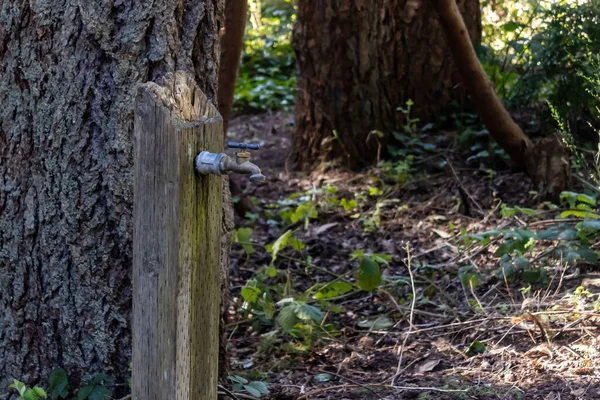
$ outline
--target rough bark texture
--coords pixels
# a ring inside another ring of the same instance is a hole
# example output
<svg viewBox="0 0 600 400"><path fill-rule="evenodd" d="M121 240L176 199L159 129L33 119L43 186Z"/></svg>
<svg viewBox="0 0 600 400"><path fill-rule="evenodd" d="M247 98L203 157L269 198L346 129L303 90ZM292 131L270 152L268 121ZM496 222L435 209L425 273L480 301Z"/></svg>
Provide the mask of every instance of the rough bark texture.
<svg viewBox="0 0 600 400"><path fill-rule="evenodd" d="M224 132L227 133L228 125L231 114L240 59L247 16L247 0L225 0L225 12L224 27L221 33L221 54L219 76L218 109L223 119L223 124Z"/></svg>
<svg viewBox="0 0 600 400"><path fill-rule="evenodd" d="M0 372L0 387L5 389L11 376L30 383L45 380L51 368L66 367L76 383L86 373L105 371L124 383L131 356L130 308L131 302L132 127L135 90L138 83L151 81L169 87L174 71L183 71L194 77L201 89L214 101L216 97L219 51L217 33L220 27L221 0L204 0L107 2L68 0L0 0L0 196ZM0 398L6 398L5 391L0 389Z"/></svg>
<svg viewBox="0 0 600 400"><path fill-rule="evenodd" d="M293 45L297 55L298 73L298 87L296 105L296 121L291 158L301 168L306 170L326 161L335 161L344 166L355 167L374 161L377 153L377 139L373 136L367 141L371 130L380 130L387 136L379 140L384 144L389 134L402 125L403 117L396 107L404 107L407 100L412 99L414 104L412 117L428 118L440 111L453 99L461 99L465 92L455 68L439 22L430 1L420 0L390 1L384 0L312 0L299 2L297 20L293 36ZM479 41L481 32L479 0L461 0L459 4L473 40ZM338 139L334 139L331 131L336 131Z"/></svg>

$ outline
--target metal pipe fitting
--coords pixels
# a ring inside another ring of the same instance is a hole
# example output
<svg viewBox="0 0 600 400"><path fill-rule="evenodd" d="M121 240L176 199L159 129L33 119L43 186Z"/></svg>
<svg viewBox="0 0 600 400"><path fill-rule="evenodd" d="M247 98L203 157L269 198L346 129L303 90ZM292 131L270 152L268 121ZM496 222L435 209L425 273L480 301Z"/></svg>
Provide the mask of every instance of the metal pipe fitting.
<svg viewBox="0 0 600 400"><path fill-rule="evenodd" d="M246 152L240 152L236 153L236 158L234 159L224 153L215 154L207 151L202 151L196 158L195 165L197 173L204 174L223 175L231 173L237 173L250 175L249 180L254 183L261 183L266 181L266 177L261 172L260 168L254 164L248 161L250 157L250 153Z"/></svg>

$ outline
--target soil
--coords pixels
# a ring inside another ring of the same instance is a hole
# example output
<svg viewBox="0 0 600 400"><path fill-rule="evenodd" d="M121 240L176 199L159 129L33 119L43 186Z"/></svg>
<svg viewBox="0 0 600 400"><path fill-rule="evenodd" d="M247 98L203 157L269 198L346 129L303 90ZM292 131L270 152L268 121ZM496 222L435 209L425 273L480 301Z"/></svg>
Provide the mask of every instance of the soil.
<svg viewBox="0 0 600 400"><path fill-rule="evenodd" d="M500 215L502 204L540 209L543 204L530 193L532 187L526 176L511 169L468 164L459 155L451 133L445 133L450 139L433 152L416 158L405 182L390 182L383 166L359 173L333 169L308 175L292 171L286 160L293 128L292 117L281 112L239 117L230 122L229 140L261 143L261 149L253 152L251 161L260 166L268 182L260 187L250 184L246 177L232 176L254 207L249 214L236 216L236 226L253 228L254 253L248 256L240 244L233 244L231 268L230 349L232 374L269 382L270 399L600 399L600 317L592 302L572 294L583 283L593 295L598 292L599 265L581 263L565 268L550 263L546 266L547 280L530 286L521 279L504 279L494 274L499 264L494 241L486 245L465 244L464 233L478 233L501 228L544 229L555 224L556 211L505 218ZM256 324L256 317L246 310L239 291L264 266L273 265L280 273L268 282L289 292L276 294L275 303L291 293L301 293L317 283L343 278L355 283L358 262L349 256L356 250L391 255L391 261L384 268L384 285L373 291L357 291L328 302L336 306L326 312L321 327L331 324L336 330L322 334L306 348L297 337L279 331L270 339L267 333L276 330L278 325ZM316 202L323 200L323 188L336 187L335 199L358 199L356 209L345 211L340 205L320 208L317 217L291 226L279 222L277 211L289 195L310 190ZM288 229L295 229L294 235L307 246L299 252L289 248L272 264L272 255L260 246L275 242ZM464 268L469 266L478 279L474 287L465 285ZM238 392L239 398L249 398L247 392Z"/></svg>

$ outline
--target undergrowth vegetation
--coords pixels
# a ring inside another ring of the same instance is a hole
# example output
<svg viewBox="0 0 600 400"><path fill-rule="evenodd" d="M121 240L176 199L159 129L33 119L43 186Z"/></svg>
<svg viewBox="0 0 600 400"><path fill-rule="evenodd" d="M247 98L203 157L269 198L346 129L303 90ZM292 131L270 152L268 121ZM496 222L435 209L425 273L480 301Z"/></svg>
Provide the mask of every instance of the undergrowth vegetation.
<svg viewBox="0 0 600 400"><path fill-rule="evenodd" d="M582 75L592 74L594 70L592 55L598 54L600 39L600 4L596 1L553 1L537 0L519 1L513 0L500 2L488 0L484 2L484 14L483 44L480 49L480 58L498 93L510 107L543 106L547 100L555 105L562 116L572 122L587 121L598 116L593 107L594 98L589 92L590 86ZM541 116L551 117L547 112ZM581 124L573 125L581 128Z"/></svg>
<svg viewBox="0 0 600 400"><path fill-rule="evenodd" d="M582 147L579 134L583 126L594 134L585 138L596 144L600 82L598 11L597 2L485 2L484 44L478 51L484 66L506 104L518 108L533 106L549 117L545 123L559 133L572 152L577 190L563 192L557 202L541 201L533 191L525 194L530 200L512 205L492 190L490 203L482 207L479 195L461 182L466 173L491 185L504 168L508 156L492 140L475 113L458 107L433 123L424 123L411 115L412 101L397 107L406 121L398 132L393 132L394 142L381 151L377 166L344 183L320 183L275 200L261 201L263 213L248 213L233 237L254 272L235 293L233 333L244 331L260 336L260 344L252 358L266 361L276 355L269 368L284 368L311 354L317 347L346 340L353 334L385 338L393 334L396 341L415 339L421 332L455 326L475 327L498 321L508 333L494 337L496 347L514 327L529 323L545 340L555 340L575 321L600 310L600 294L586 286L569 287L566 283L598 264L600 223L598 197L600 182L599 146ZM447 210L414 219L426 207L435 209L435 197L424 205L407 199L407 193L417 192L441 176L457 182L452 185L454 204L445 203ZM483 355L494 345L485 334L473 334L460 351L467 359ZM416 223L413 227L404 226L403 240L393 240L395 225L404 220ZM418 238L424 228L435 239L433 247L423 248ZM457 166L451 154L457 150L468 155L466 166ZM363 242L346 237L340 226L360 231ZM429 135L442 126L452 129L452 134ZM335 251L319 244L326 238L334 242ZM342 258L328 259L322 251ZM401 324L409 328L394 333ZM370 134L380 138L383 133L375 131ZM467 221L452 215L467 215ZM403 362L400 351L398 369Z"/></svg>
<svg viewBox="0 0 600 400"><path fill-rule="evenodd" d="M296 81L295 74L295 57L291 44L291 35L295 14L294 6L291 0L272 0L260 2L251 2L251 17L247 24L235 94L234 109L237 113L247 113L271 110L288 110L294 103Z"/></svg>

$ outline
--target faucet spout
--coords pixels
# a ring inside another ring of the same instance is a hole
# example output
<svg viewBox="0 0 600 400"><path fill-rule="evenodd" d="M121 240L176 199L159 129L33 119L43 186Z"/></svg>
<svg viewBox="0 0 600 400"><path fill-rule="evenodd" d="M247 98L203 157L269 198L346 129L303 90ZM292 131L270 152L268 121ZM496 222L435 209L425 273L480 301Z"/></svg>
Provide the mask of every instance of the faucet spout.
<svg viewBox="0 0 600 400"><path fill-rule="evenodd" d="M237 152L235 159L223 153L211 153L207 151L202 151L197 157L195 163L196 169L199 173L204 174L224 175L231 173L236 173L248 175L251 182L258 184L266 182L266 178L261 172L259 167L249 161L249 153L245 152Z"/></svg>
<svg viewBox="0 0 600 400"><path fill-rule="evenodd" d="M248 161L247 162L247 158L241 157L238 155L235 160L228 156L223 157L221 160L221 169L222 173L226 173L231 172L248 175L251 182L256 183L261 183L266 181L266 177L262 174L260 168L256 165Z"/></svg>

